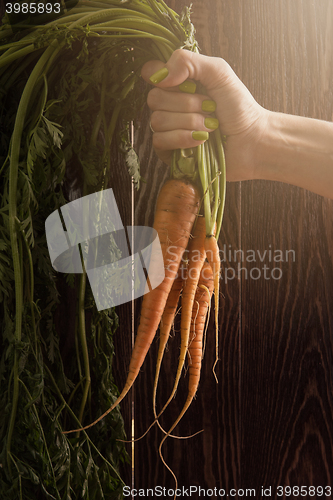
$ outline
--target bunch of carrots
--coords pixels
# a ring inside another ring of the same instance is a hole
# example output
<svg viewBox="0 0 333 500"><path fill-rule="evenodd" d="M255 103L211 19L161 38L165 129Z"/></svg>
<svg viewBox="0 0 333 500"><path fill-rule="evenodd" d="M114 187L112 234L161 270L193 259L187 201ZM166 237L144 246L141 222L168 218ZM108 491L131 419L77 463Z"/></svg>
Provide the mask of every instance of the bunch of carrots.
<svg viewBox="0 0 333 500"><path fill-rule="evenodd" d="M127 380L121 393L113 405L94 422L84 427L67 432L76 432L93 426L114 409L128 393L138 375L158 328L160 332L160 338L153 393L154 424L164 411L175 395L187 355L189 364L188 395L182 410L170 429L166 433L160 444L159 451L162 461L172 474L177 484L177 479L162 457L162 445L181 419L189 407L197 391L199 383L203 349L203 340L207 314L213 293L215 293L215 310L216 332L218 325L218 305L220 264L219 249L215 235L216 223L212 233L207 234L205 217L199 214L201 196L199 190L194 184L185 179L170 179L161 188L157 201L155 214L154 227L159 236L164 261L165 277L161 284L143 296L139 326L130 362ZM181 348L174 386L169 398L161 411L157 415L156 408L156 396L159 375L163 356L177 310L181 295ZM187 267L182 269L184 252L187 251Z"/></svg>
<svg viewBox="0 0 333 500"><path fill-rule="evenodd" d="M170 179L161 188L157 201L153 226L159 235L165 267L165 277L161 284L144 296L142 305L139 325L131 358L127 380L121 393L113 405L94 422L73 432L89 428L101 420L119 404L130 390L138 374L157 331L160 330L160 339L153 392L154 424L164 411L175 395L184 365L186 356L188 356L189 365L188 396L181 412L169 430L165 434L158 450L163 462L177 480L172 471L165 462L162 455L162 445L188 409L197 391L199 383L203 349L203 340L207 314L213 293L215 294L216 356L214 367L218 359L218 318L220 259L216 235L216 220L213 226L207 224L207 216L200 214L201 202L205 195L194 184L184 177L183 179ZM159 375L164 351L174 322L180 296L181 296L181 348L174 386L169 398L161 411L157 415L156 408L156 395ZM188 262L185 272L182 266L185 250Z"/></svg>

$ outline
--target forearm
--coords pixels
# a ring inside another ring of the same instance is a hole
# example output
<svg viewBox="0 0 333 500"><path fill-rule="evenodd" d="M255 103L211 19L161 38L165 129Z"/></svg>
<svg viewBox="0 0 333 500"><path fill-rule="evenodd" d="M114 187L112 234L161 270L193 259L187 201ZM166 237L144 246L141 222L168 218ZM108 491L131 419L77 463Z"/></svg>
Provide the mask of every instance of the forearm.
<svg viewBox="0 0 333 500"><path fill-rule="evenodd" d="M273 112L268 112L267 121L257 153L256 178L279 181L299 186L326 197L333 198L333 123L314 119Z"/></svg>

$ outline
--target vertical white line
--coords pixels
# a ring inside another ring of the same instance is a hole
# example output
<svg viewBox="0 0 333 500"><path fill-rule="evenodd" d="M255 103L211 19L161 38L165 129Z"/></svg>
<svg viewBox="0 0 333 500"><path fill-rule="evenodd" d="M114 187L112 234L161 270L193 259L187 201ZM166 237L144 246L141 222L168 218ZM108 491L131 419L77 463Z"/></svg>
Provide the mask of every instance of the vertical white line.
<svg viewBox="0 0 333 500"><path fill-rule="evenodd" d="M134 414L134 391L132 390L131 421L131 437L132 443L131 447L132 459L132 492L134 489L134 479L135 475L134 472L135 462L134 458L135 456L134 439L135 435ZM134 227L135 223L134 216L134 184L132 176L131 189L131 215L132 247L134 247ZM134 320L134 288L132 285L132 291L131 314L132 332L131 336L132 350L134 346L134 329L135 325ZM134 145L134 125L132 120L130 127L131 144L133 148ZM132 260L132 273L134 272L134 263ZM133 278L132 284L134 284L134 275L132 274L132 280ZM135 498L132 495L132 500ZM134 254L133 257L134 260Z"/></svg>
<svg viewBox="0 0 333 500"><path fill-rule="evenodd" d="M239 414L238 425L242 430L242 367L242 304L242 297L243 279L241 274L241 278L239 282L239 359L239 374L238 387L239 395L238 393L239 409ZM240 216L239 229L239 240L240 248L243 249L242 232L242 181L239 184L239 206L240 204L239 211ZM242 471L241 469L240 474L241 476ZM239 437L242 439L242 436Z"/></svg>
<svg viewBox="0 0 333 500"><path fill-rule="evenodd" d="M238 399L239 408L238 413L238 429L236 430L238 438L239 480L242 481L242 465L240 455L241 445L243 437L242 418L242 304L242 291L243 281L241 276L239 284L239 348L239 362ZM241 2L240 23L241 21L240 32L240 61L242 61L241 66L241 79L243 76L244 64L243 60L244 28L244 20L243 16L244 14L243 5ZM239 212L240 216L239 225L239 241L240 249L243 249L242 232L242 181L239 184Z"/></svg>

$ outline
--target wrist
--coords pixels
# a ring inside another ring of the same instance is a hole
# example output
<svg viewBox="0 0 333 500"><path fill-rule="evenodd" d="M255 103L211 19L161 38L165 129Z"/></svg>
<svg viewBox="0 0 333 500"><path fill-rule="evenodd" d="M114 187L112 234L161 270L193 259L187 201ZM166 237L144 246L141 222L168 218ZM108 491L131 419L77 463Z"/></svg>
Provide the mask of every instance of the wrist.
<svg viewBox="0 0 333 500"><path fill-rule="evenodd" d="M257 179L277 181L284 181L284 176L285 160L283 160L282 155L287 155L286 151L282 152L282 145L285 141L284 137L286 133L283 129L283 114L281 113L265 110L265 118L262 122L261 133L260 139L257 144L255 157L254 178ZM287 147L285 143L283 147Z"/></svg>
<svg viewBox="0 0 333 500"><path fill-rule="evenodd" d="M276 145L274 138L275 132L274 113L262 107L260 120L258 120L256 130L252 142L252 152L250 156L250 163L251 179L271 180L274 175L274 171L275 167L272 161L272 151Z"/></svg>

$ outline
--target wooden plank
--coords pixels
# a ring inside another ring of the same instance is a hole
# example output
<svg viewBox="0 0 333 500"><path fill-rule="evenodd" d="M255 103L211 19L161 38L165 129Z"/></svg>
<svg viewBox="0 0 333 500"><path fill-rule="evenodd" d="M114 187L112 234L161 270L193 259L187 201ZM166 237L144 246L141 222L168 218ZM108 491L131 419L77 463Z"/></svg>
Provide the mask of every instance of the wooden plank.
<svg viewBox="0 0 333 500"><path fill-rule="evenodd" d="M304 190L280 183L255 181L242 184L242 249L246 252L253 249L256 253L256 262L243 262L242 297L242 356L241 361L242 383L242 487L260 489L262 485L272 486L272 497L277 498L277 486L325 486L332 483L333 460L332 447L333 424L332 413L332 344L333 322L332 306L333 288L333 260L332 202ZM333 75L332 57L333 31L332 1L326 0L315 4L307 0L291 1L256 0L243 2L243 41L242 78L260 104L272 110L331 120L333 115L333 104L331 83ZM267 265L267 279L253 270ZM276 251L280 251L284 261L275 262ZM266 256L262 263L257 252L263 255L266 250Z"/></svg>

